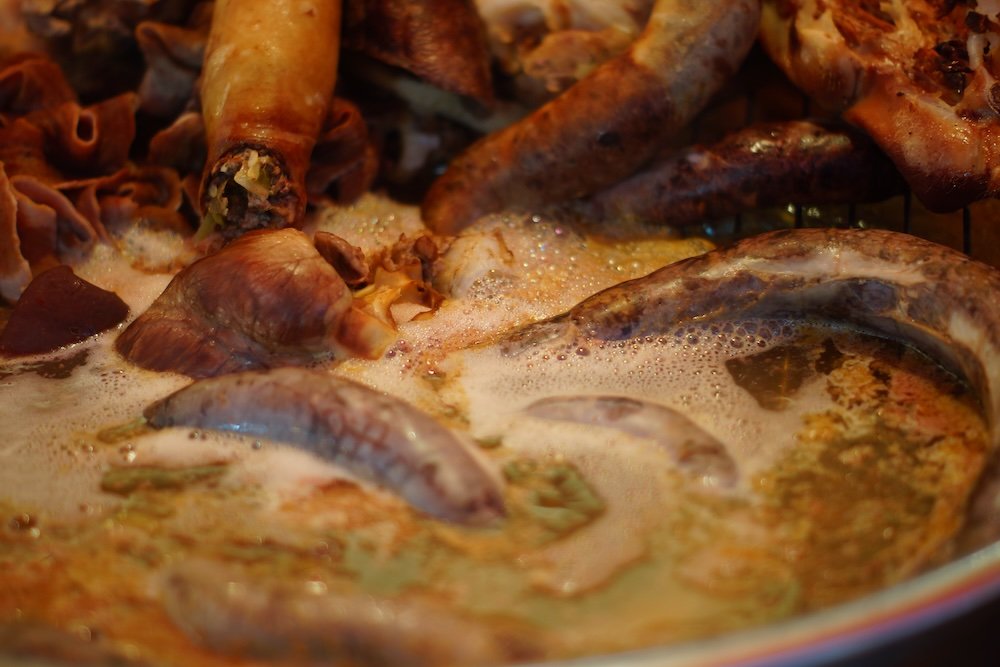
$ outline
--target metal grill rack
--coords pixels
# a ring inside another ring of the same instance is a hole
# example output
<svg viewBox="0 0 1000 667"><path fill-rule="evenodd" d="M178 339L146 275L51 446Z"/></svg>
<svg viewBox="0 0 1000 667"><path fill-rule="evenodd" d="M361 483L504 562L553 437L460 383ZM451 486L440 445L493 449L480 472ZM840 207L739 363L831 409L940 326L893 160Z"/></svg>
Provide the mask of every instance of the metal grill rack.
<svg viewBox="0 0 1000 667"><path fill-rule="evenodd" d="M830 226L839 227L878 227L909 233L962 251L974 258L1000 268L1000 200L986 200L954 212L939 214L931 213L914 197L908 193L882 202L816 206L790 206L750 212L734 218L707 223L688 231L724 243L732 239L777 228ZM755 49L733 83L678 141L678 145L689 143L711 143L727 133L754 122L788 120L810 116L815 113L809 102L770 61L762 51Z"/></svg>

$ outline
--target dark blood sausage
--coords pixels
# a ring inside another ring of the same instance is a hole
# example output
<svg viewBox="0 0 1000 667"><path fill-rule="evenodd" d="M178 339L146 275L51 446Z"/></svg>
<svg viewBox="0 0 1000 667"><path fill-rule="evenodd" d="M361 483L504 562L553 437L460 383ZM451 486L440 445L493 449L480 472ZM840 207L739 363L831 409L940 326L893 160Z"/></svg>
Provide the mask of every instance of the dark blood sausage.
<svg viewBox="0 0 1000 667"><path fill-rule="evenodd" d="M643 32L629 50L605 64L523 120L487 136L456 158L429 191L421 209L426 223L437 232L454 233L485 214L505 209L528 208L585 196L625 178L654 156L665 139L686 125L739 66L756 38L760 9L758 0L658 0Z"/></svg>
<svg viewBox="0 0 1000 667"><path fill-rule="evenodd" d="M797 120L756 125L731 134L711 146L693 146L652 164L633 176L596 194L581 206L587 213L603 220L630 219L678 226L727 217L755 208L788 204L829 204L878 201L903 192L904 183L890 160L860 131L841 124L825 121Z"/></svg>

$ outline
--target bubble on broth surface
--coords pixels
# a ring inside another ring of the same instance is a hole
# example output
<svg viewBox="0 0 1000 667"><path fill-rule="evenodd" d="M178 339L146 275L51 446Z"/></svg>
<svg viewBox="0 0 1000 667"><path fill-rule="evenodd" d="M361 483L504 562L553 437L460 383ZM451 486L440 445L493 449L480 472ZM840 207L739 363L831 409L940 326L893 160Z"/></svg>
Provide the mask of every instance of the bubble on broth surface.
<svg viewBox="0 0 1000 667"><path fill-rule="evenodd" d="M750 474L767 466L782 448L802 426L802 414L829 404L821 383L808 381L795 393L796 409L785 411L768 410L734 380L726 365L731 360L778 348L801 337L803 324L790 321L751 320L671 327L658 336L612 341L575 341L553 345L543 344L519 351L516 355L505 354L499 346L467 350L456 355L445 364L446 373L458 377L445 391L450 401L465 406L473 436L493 439L503 433L514 414L542 398L557 396L590 395L620 395L652 400L680 412L730 447L740 469Z"/></svg>
<svg viewBox="0 0 1000 667"><path fill-rule="evenodd" d="M264 489L272 505L307 494L319 485L342 479L356 480L341 469L289 446L261 441L219 433L178 428L155 432L144 432L137 423L146 406L191 382L184 376L152 373L130 366L113 352L109 335L88 343L89 361L65 378L50 379L30 371L18 372L15 365L3 366L5 372L13 372L0 383L0 423L4 423L4 445L0 446L0 488L5 489L4 501L31 511L43 510L51 516L72 519L82 510L116 506L120 499L101 491L101 478L109 468L150 466L177 468L230 462L231 485Z"/></svg>
<svg viewBox="0 0 1000 667"><path fill-rule="evenodd" d="M567 509L531 504L545 488L508 484L512 513L498 531L468 532L422 519L391 495L339 480L343 472L307 454L275 443L178 428L102 441L97 434L129 423L151 402L188 383L187 377L153 374L128 366L109 349L115 332L46 358L88 352L59 371L59 380L0 363L0 508L37 517L43 536L66 558L45 560L24 541L5 576L31 593L20 602L0 601L46 621L89 620L96 600L108 610L107 636L186 663L202 658L161 632L162 612L154 605L135 605L148 594L152 563L123 553L181 558L227 554L263 578L300 578L364 593L437 596L471 618L513 618L539 632L558 657L692 639L781 618L878 589L922 564L947 540L975 462L975 410L956 398L931 375L893 367L892 392L918 398L878 404L897 419L908 426L880 443L870 402L855 409L860 426L855 429L828 388L866 392L879 347L844 329L765 319L670 328L651 338L539 344L512 349L497 344L509 329L559 313L600 288L644 273L697 248L662 236L649 241L607 238L558 221L499 217L468 233L500 232L516 261L510 272L485 272L431 317L407 322L382 359L338 361L334 371L414 402L447 425L477 437L497 467L523 460L544 471L572 469L596 498L585 521L563 532L547 532L530 510ZM630 396L678 410L725 445L742 476L734 489L715 488L679 471L653 440L615 428L534 418L523 409L546 396ZM226 468L215 484L136 494L171 516L129 514L128 499L99 492L103 473L113 466L217 466ZM114 268L112 253L100 250L80 275L121 295L137 314L153 300L170 277ZM420 228L413 215L368 201L364 220L352 213L324 220L358 241L389 243ZM46 530L62 517L81 520L82 532ZM809 371L785 383L781 364L804 364ZM951 441L927 444L933 416ZM883 446L891 475L867 463ZM35 592L40 582L51 582L53 608ZM849 359L843 363L823 343L829 336ZM859 543L875 551L851 555ZM966 440L953 434L970 423ZM899 523L886 538L886 521Z"/></svg>
<svg viewBox="0 0 1000 667"><path fill-rule="evenodd" d="M444 358L460 348L490 343L515 327L559 314L594 293L624 280L642 276L670 262L704 252L712 245L701 239L679 239L663 228L650 229L624 224L610 237L606 230L597 230L573 221L560 221L537 216L490 215L464 231L435 265L435 287L449 294L455 285L464 285L430 317L412 320L399 326L399 341L380 360L347 360L336 367L336 372L377 387L412 402L441 418L452 410L442 403L436 392L448 373ZM482 260L491 264L484 272ZM573 353L585 356L587 351Z"/></svg>
<svg viewBox="0 0 1000 667"><path fill-rule="evenodd" d="M185 384L187 379L168 375L156 375L131 369L111 351L111 335L106 334L84 344L90 352L88 362L64 378L52 379L27 371L8 376L0 385L0 422L4 423L5 447L1 450L4 463L0 468L0 485L11 503L42 507L59 515L72 515L81 506L101 505L108 500L98 489L102 468L112 462L128 464L127 442L112 444L102 443L95 435L102 430L138 418L146 403ZM4 365L6 372L17 371L16 364Z"/></svg>

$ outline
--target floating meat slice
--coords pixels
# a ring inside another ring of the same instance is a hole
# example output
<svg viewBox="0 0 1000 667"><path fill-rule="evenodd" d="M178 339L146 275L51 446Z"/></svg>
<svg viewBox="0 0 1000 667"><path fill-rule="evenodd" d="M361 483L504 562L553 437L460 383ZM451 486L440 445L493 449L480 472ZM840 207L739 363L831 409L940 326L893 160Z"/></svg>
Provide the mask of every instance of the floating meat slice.
<svg viewBox="0 0 1000 667"><path fill-rule="evenodd" d="M411 665L492 665L530 657L533 651L527 639L499 634L480 623L419 600L389 600L358 593L334 592L315 593L292 585L248 579L217 564L201 561L175 568L165 578L161 592L168 615L193 640L212 649L230 654L262 658L293 655L309 664Z"/></svg>
<svg viewBox="0 0 1000 667"><path fill-rule="evenodd" d="M15 306L5 327L0 335L0 353L20 355L48 352L83 340L120 324L128 314L128 307L116 294L102 289L76 276L70 267L62 265L39 274L27 287Z"/></svg>
<svg viewBox="0 0 1000 667"><path fill-rule="evenodd" d="M694 146L652 164L633 176L593 196L583 207L589 214L600 220L631 219L681 226L734 215L754 208L787 204L823 204L877 201L902 192L903 182L893 165L862 132L840 124L823 121L789 121L756 125L733 133L712 146Z"/></svg>
<svg viewBox="0 0 1000 667"><path fill-rule="evenodd" d="M666 139L686 125L739 66L756 38L760 8L758 0L658 0L643 32L627 52L607 62L571 88L524 119L486 137L458 156L430 189L421 209L425 220L437 232L454 233L485 214L506 209L530 208L589 195L626 177L654 156Z"/></svg>
<svg viewBox="0 0 1000 667"><path fill-rule="evenodd" d="M235 431L298 444L324 458L372 478L394 490L416 508L438 518L468 524L490 524L504 514L504 503L497 479L464 441L432 418L399 399L378 392L363 385L316 370L286 368L263 372L247 372L196 382L146 409L145 417L156 428L176 425Z"/></svg>
<svg viewBox="0 0 1000 667"><path fill-rule="evenodd" d="M345 320L354 298L334 269L323 259L304 234L293 229L253 232L181 271L152 306L124 331L115 344L117 351L134 363L148 369L183 373L195 377L206 377L226 372L291 363L307 363L338 348L339 341L352 332L345 330Z"/></svg>
<svg viewBox="0 0 1000 667"><path fill-rule="evenodd" d="M639 437L653 440L665 450L680 469L699 478L707 485L729 487L738 481L738 470L725 445L682 414L666 406L632 398L616 396L561 396L539 400L526 408L526 413L534 417L614 428Z"/></svg>

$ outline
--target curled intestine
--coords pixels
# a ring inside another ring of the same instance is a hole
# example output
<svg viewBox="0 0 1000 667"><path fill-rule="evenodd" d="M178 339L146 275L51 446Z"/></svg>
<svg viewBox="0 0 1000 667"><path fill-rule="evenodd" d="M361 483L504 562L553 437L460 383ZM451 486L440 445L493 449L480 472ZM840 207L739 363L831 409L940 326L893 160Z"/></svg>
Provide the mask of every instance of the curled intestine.
<svg viewBox="0 0 1000 667"><path fill-rule="evenodd" d="M85 181L75 195L74 201L78 210L95 224L106 228L112 236L134 224L149 227L171 229L180 233L190 232L190 227L186 218L182 213L183 195L181 182L175 170L150 165L136 166L131 164L106 177Z"/></svg>
<svg viewBox="0 0 1000 667"><path fill-rule="evenodd" d="M332 100L324 125L313 150L306 178L307 193L312 198L328 194L337 201L349 204L370 188L375 178L378 167L378 156L359 108L346 99L336 97Z"/></svg>
<svg viewBox="0 0 1000 667"><path fill-rule="evenodd" d="M13 303L32 276L99 242L113 239L107 228L120 228L123 222L143 221L184 232L186 223L181 213L181 185L176 172L169 168L139 167L128 161L136 133L137 95L124 93L91 105L81 105L58 67L41 55L16 56L0 68L0 163L3 169L0 192L6 205L0 207L0 224L5 242L0 250L0 281L3 285L0 296Z"/></svg>
<svg viewBox="0 0 1000 667"><path fill-rule="evenodd" d="M135 125L136 97L133 93L124 93L93 105L84 107L75 101L68 101L53 107L39 110L25 116L25 120L42 130L45 141L45 153L50 163L64 175L86 177L108 174L120 168L127 162L136 131Z"/></svg>
<svg viewBox="0 0 1000 667"><path fill-rule="evenodd" d="M95 99L112 95L135 86L142 74L142 64L134 32L137 25L145 21L179 23L192 12L199 0L96 0L84 2L77 0L21 0L18 4L27 30L37 42L61 67L75 90L85 97Z"/></svg>
<svg viewBox="0 0 1000 667"><path fill-rule="evenodd" d="M76 95L63 76L60 67L50 60L35 54L21 54L11 58L0 71L0 113L6 114L21 115L40 109L51 107L67 101L75 100Z"/></svg>
<svg viewBox="0 0 1000 667"><path fill-rule="evenodd" d="M210 19L210 3L201 3L193 12L187 25L181 26L155 21L144 21L136 27L135 37L147 65L138 89L142 110L159 118L173 118L193 105L197 80L200 74Z"/></svg>

